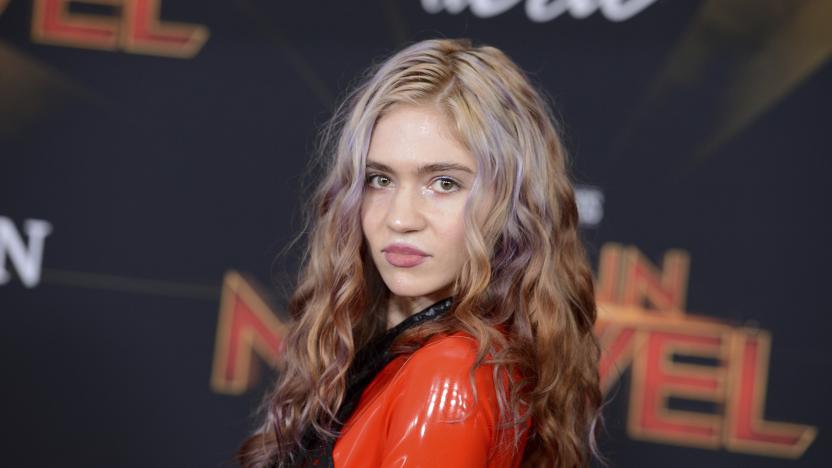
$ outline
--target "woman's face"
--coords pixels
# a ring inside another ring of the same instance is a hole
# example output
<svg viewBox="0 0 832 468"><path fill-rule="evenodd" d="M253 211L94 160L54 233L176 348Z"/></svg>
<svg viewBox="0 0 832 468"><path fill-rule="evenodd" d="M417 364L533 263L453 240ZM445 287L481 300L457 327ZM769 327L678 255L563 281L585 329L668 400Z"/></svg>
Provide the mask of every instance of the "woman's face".
<svg viewBox="0 0 832 468"><path fill-rule="evenodd" d="M362 229L374 263L388 288L395 295L416 299L423 298L440 299L450 293L450 287L458 275L466 258L463 210L477 170L475 157L455 138L446 117L437 108L430 106L395 105L376 122L369 148L366 171L367 177L361 209Z"/></svg>

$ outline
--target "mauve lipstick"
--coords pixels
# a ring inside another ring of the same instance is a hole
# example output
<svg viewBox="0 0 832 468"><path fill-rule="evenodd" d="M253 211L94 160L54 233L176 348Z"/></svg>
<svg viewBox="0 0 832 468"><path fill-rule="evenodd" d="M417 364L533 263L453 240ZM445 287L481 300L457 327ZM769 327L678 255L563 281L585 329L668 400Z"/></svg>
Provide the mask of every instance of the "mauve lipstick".
<svg viewBox="0 0 832 468"><path fill-rule="evenodd" d="M396 267L407 268L413 267L422 263L429 255L415 247L401 243L392 243L382 249L386 260L392 265Z"/></svg>

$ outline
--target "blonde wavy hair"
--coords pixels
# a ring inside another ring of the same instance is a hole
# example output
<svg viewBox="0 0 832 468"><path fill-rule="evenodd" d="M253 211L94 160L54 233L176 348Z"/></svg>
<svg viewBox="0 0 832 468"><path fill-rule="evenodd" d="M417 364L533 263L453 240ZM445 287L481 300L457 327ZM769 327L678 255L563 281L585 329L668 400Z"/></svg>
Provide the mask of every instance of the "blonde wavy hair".
<svg viewBox="0 0 832 468"><path fill-rule="evenodd" d="M285 458L297 448L305 428L312 427L322 436L335 436L330 429L345 394L346 373L358 348L386 329L384 313L387 291L366 248L360 222L360 209L365 183L366 156L375 122L394 104L437 105L447 114L458 135L477 160L477 173L465 214L467 260L455 282L453 308L443 318L408 330L394 346L395 352L411 352L432 335L463 330L478 340L479 352L475 365L492 364L495 375L511 376L508 390L496 384L502 423L517 430L531 417L531 429L522 465L571 468L588 464L592 453L597 453L594 434L602 399L598 371L599 348L592 329L597 316L592 275L578 231L578 214L572 185L567 173L567 158L549 105L522 71L500 50L487 46L474 47L468 40L440 39L414 43L373 68L341 104L322 134L323 178L311 202L308 241L296 289L289 301L289 311L296 323L286 338L285 366L273 391L265 398L263 425L242 444L237 457L243 467L265 467ZM477 223L474 216L483 191L490 192L485 223Z"/></svg>

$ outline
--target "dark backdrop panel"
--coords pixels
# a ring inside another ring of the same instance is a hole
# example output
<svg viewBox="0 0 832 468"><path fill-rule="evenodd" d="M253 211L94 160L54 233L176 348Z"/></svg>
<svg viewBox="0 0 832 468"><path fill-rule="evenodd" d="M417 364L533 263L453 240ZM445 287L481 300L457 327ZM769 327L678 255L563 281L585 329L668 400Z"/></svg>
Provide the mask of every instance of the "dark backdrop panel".
<svg viewBox="0 0 832 468"><path fill-rule="evenodd" d="M830 280L828 148L832 3L826 1L744 0L557 0L572 9L545 23L530 20L525 7L543 2L521 1L501 14L483 18L479 8L496 2L469 0L456 14L451 1L312 2L123 0L110 7L82 2L0 0L0 268L9 275L0 285L0 343L5 381L1 387L4 460L8 466L225 466L256 420L251 416L274 375L267 366L268 353L255 353L251 381L237 394L211 384L217 349L224 274L235 270L265 296L265 312L280 319L296 270L298 247L277 255L300 230L300 204L316 173L307 171L318 131L336 103L365 67L412 41L434 37L466 37L504 49L552 99L563 126L577 184L603 196L603 218L582 228L594 267L599 265L603 246L635 247L660 273L664 254L678 248L690 257L681 325L698 331L697 315L721 325L729 337L747 328L772 336L760 416L766 421L792 423L818 432L799 453L736 449L723 433L711 448L687 440L640 437L630 429L635 410L630 401L638 374L629 363L609 394L602 448L614 466L725 466L794 467L826 466L830 392L826 288ZM169 49L141 50L122 41L105 50L39 33L38 8L65 7L64 22L83 14L113 19L116 29L138 24L130 9L156 5L163 29L176 22L207 27L208 39L187 57L171 57ZM19 257L37 236L26 229L27 219L49 222L41 259ZM728 404L671 400L667 405L725 419ZM619 324L617 297L601 298L604 323ZM624 21L611 20L615 8L643 4L644 8ZM648 297L637 313L673 317ZM734 358L706 362L712 372L736 370ZM27 285L24 262L35 268L34 284ZM642 337L650 328L636 319ZM582 16L581 5L599 9Z"/></svg>

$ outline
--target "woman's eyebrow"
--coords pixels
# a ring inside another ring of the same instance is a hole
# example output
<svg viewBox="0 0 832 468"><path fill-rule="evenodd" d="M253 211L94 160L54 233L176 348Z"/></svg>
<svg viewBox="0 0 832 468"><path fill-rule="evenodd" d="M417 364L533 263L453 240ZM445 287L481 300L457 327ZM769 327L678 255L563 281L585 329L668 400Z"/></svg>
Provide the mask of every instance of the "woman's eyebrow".
<svg viewBox="0 0 832 468"><path fill-rule="evenodd" d="M394 171L388 166L374 161L370 161L368 160L366 164L366 169L369 169L381 171L390 173L394 173Z"/></svg>
<svg viewBox="0 0 832 468"><path fill-rule="evenodd" d="M438 163L433 163L421 165L417 168L417 174L422 175L439 172L456 171L466 172L474 176L474 171L470 168L462 164L447 162L436 162ZM370 169L382 171L390 173L396 173L389 166L373 161L368 161L366 167Z"/></svg>
<svg viewBox="0 0 832 468"><path fill-rule="evenodd" d="M474 176L474 171L468 167L462 164L446 162L438 162L419 166L416 172L420 175L439 172L456 171L466 172Z"/></svg>

